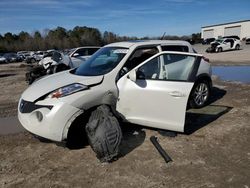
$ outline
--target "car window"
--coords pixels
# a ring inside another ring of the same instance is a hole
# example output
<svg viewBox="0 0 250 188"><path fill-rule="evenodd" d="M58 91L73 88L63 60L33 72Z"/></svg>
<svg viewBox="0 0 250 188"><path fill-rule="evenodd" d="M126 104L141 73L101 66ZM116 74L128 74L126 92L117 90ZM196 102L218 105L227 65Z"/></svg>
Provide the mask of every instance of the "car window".
<svg viewBox="0 0 250 188"><path fill-rule="evenodd" d="M178 54L164 54L162 55L157 57L151 60L142 66L137 70L139 73L138 75L143 75L141 77L150 80L163 80L168 81L166 80L177 81L188 81L190 73L191 73L196 58L193 56ZM163 59L163 62L160 61L160 59ZM140 80L140 76L138 78Z"/></svg>
<svg viewBox="0 0 250 188"><path fill-rule="evenodd" d="M89 56L94 54L99 48L89 48L88 50L88 54Z"/></svg>
<svg viewBox="0 0 250 188"><path fill-rule="evenodd" d="M128 68L129 71L147 59L151 57L159 52L157 48L155 47L150 47L148 48L141 48L134 51L134 53L133 53L125 64L126 68Z"/></svg>
<svg viewBox="0 0 250 188"><path fill-rule="evenodd" d="M122 77L124 75L138 65L147 59L158 53L160 51L155 47L146 47L144 48L140 48L136 49L128 59L121 70L120 71L118 75L118 78Z"/></svg>
<svg viewBox="0 0 250 188"><path fill-rule="evenodd" d="M184 52L188 52L189 50L188 46L180 45L166 45L168 46L164 46L160 47L162 48L162 51L177 51Z"/></svg>
<svg viewBox="0 0 250 188"><path fill-rule="evenodd" d="M78 51L77 49L75 53L78 53L80 57L81 56L87 56L88 54L88 50L86 49L78 49Z"/></svg>

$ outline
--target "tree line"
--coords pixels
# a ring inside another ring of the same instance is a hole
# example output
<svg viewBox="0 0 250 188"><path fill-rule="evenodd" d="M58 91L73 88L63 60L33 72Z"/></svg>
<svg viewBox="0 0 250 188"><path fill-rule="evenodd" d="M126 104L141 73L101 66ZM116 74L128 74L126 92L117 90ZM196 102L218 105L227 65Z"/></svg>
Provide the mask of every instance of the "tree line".
<svg viewBox="0 0 250 188"><path fill-rule="evenodd" d="M35 31L34 33L30 33L22 31L18 34L14 34L10 32L5 33L4 35L0 35L0 52L9 52L26 51L28 50L33 51L53 49L68 49L76 47L89 45L90 46L102 46L114 42L144 39L142 40L151 39L161 39L161 36L157 37L144 37L140 38L136 37L120 36L112 32L105 31L103 34L97 28L93 28L84 26L75 26L72 30L68 30L62 27L58 27L54 29L48 30L50 29L45 29L42 33L39 31ZM169 36L171 35L164 36L164 39L179 39L183 40L192 39L196 41L200 40L200 33L190 35L188 36Z"/></svg>

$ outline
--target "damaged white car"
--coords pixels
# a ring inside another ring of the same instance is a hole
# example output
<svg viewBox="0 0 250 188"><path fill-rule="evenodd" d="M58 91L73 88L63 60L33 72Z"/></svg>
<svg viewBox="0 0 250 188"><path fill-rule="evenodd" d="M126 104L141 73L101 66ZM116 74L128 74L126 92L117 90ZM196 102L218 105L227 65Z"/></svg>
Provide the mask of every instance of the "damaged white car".
<svg viewBox="0 0 250 188"><path fill-rule="evenodd" d="M223 39L217 39L216 41L212 42L210 47L205 51L209 53L215 52L219 52L217 53L230 50L239 50L242 46L241 41L237 39L233 38L225 38Z"/></svg>
<svg viewBox="0 0 250 188"><path fill-rule="evenodd" d="M187 105L194 107L200 107L205 106L210 96L212 84L211 77L211 66L203 56L194 52L190 44L184 41L136 41L115 43L107 45L100 49L89 59L78 68L48 76L37 81L33 84L23 93L19 102L18 111L18 116L19 120L25 129L34 134L51 140L60 142L68 139L73 123L80 117L85 117L80 121L82 129L85 129L88 137L89 143L101 161L109 161L118 155L119 147L122 137L122 133L119 125L119 121L123 121L156 128L181 132L184 131L185 116Z"/></svg>

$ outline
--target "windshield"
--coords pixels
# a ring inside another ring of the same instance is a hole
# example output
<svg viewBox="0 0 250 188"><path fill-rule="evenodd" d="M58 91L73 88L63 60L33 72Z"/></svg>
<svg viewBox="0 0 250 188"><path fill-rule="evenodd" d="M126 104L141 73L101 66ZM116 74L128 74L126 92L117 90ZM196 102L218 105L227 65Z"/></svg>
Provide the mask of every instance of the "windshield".
<svg viewBox="0 0 250 188"><path fill-rule="evenodd" d="M87 76L92 76L103 75L109 72L115 68L127 53L129 49L117 47L104 47L99 50L93 55L85 62L81 64L79 68L76 69L75 73L76 75Z"/></svg>

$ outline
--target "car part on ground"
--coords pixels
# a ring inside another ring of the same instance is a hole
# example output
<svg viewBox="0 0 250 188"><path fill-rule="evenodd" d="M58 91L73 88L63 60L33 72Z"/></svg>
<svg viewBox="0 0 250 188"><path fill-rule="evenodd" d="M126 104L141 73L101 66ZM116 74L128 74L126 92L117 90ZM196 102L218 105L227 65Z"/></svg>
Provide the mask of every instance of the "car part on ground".
<svg viewBox="0 0 250 188"><path fill-rule="evenodd" d="M19 102L18 113L18 118L25 129L39 136L60 142L67 140L70 128L79 116L94 109L86 127L90 144L97 155L102 161L108 161L113 159L117 154L120 136L118 119L124 122L178 132L184 132L185 117L187 105L192 97L191 92L195 85L202 80L211 80L211 64L200 54L195 53L191 45L185 41L150 40L148 41L132 41L115 43L107 45L99 50L77 69L69 70L40 79L33 84L23 93ZM112 140L108 142L107 134L111 134ZM113 114L106 109L112 109ZM106 146L102 143L108 143Z"/></svg>
<svg viewBox="0 0 250 188"><path fill-rule="evenodd" d="M92 112L88 122L86 126L86 130L89 142L90 145L96 154L97 158L102 162L110 162L116 158L118 156L120 143L121 143L122 135L121 129L118 121L114 115L113 115L108 106L104 105L102 105Z"/></svg>
<svg viewBox="0 0 250 188"><path fill-rule="evenodd" d="M157 140L158 139L154 136L152 136L151 135L150 140L153 144L157 150L163 158L164 159L166 163L171 162L172 160L168 154L166 152L161 146Z"/></svg>

